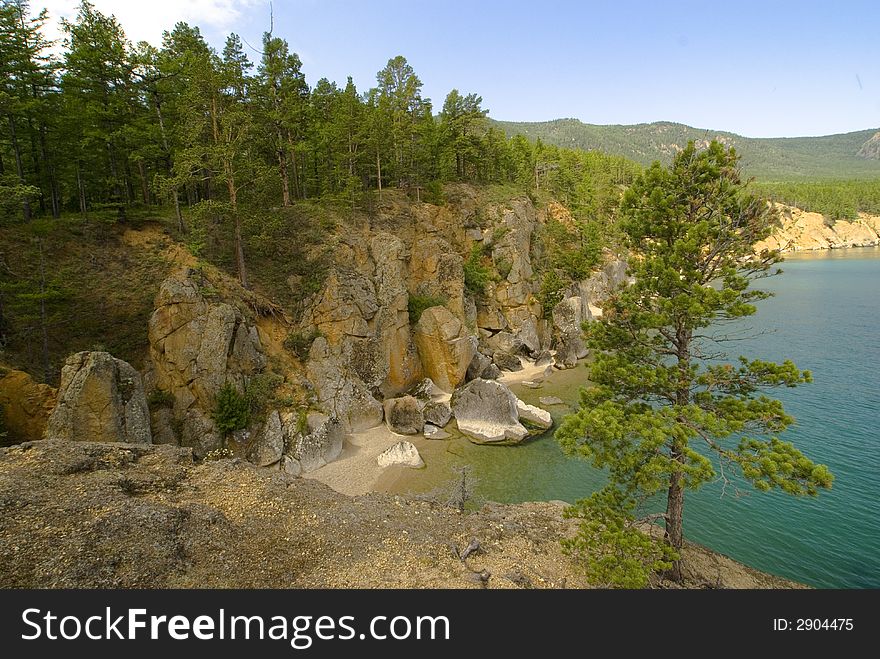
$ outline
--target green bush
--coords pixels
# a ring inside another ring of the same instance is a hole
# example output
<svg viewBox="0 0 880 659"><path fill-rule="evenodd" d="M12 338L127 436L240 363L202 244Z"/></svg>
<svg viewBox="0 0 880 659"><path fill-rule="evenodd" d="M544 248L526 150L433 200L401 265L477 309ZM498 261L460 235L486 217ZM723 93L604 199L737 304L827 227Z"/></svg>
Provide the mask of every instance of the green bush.
<svg viewBox="0 0 880 659"><path fill-rule="evenodd" d="M225 436L235 431L247 427L250 420L251 409L249 399L242 394L231 384L226 383L216 397L215 406L212 417L220 433Z"/></svg>
<svg viewBox="0 0 880 659"><path fill-rule="evenodd" d="M445 196L442 183L437 180L432 180L425 184L422 191L422 201L434 205L441 206L445 204Z"/></svg>
<svg viewBox="0 0 880 659"><path fill-rule="evenodd" d="M417 323L424 311L429 308L436 306L443 306L447 302L446 298L437 296L415 294L409 296L408 307L409 318L411 324Z"/></svg>
<svg viewBox="0 0 880 659"><path fill-rule="evenodd" d="M671 567L678 554L662 540L654 538L640 528L633 518L634 503L616 490L606 488L566 509L563 516L580 520L578 531L574 537L561 540L563 551L571 556L582 565L592 586L608 588L643 588L647 586L652 574Z"/></svg>
<svg viewBox="0 0 880 659"><path fill-rule="evenodd" d="M565 283L556 271L551 270L544 275L541 289L539 296L543 311L544 318L550 318L554 307L563 299L563 291L565 287Z"/></svg>
<svg viewBox="0 0 880 659"><path fill-rule="evenodd" d="M308 356L311 346L315 339L322 335L316 329L309 332L294 331L288 334L283 344L284 348L294 354L300 361L304 361Z"/></svg>
<svg viewBox="0 0 880 659"><path fill-rule="evenodd" d="M603 242L600 227L594 222L576 222L574 227L570 228L558 221L552 220L545 225L546 239L549 249L550 261L553 267L557 268L573 281L586 279L601 260Z"/></svg>
<svg viewBox="0 0 880 659"><path fill-rule="evenodd" d="M247 400L251 414L255 416L263 414L275 400L275 392L284 380L284 377L276 373L269 371L254 376L246 383L244 395Z"/></svg>
<svg viewBox="0 0 880 659"><path fill-rule="evenodd" d="M492 279L492 274L489 268L483 262L483 248L479 244L475 244L472 249L470 254L463 264L464 272L464 282L466 290L474 297L479 297L483 295L487 286Z"/></svg>

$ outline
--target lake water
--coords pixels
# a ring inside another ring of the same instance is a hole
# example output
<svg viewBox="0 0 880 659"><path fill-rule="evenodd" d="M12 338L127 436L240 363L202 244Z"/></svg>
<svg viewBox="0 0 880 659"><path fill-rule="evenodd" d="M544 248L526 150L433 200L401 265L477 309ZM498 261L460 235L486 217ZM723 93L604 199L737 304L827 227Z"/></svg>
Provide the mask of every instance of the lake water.
<svg viewBox="0 0 880 659"><path fill-rule="evenodd" d="M867 248L793 255L783 264L784 274L761 282L763 288L775 291L776 296L760 304L758 314L747 320L747 326L764 332L758 337L734 345L737 354L772 360L792 359L801 368L813 371L813 384L773 392L798 422L780 438L791 441L816 462L826 463L835 476L834 488L814 498L797 498L779 493L758 493L742 482L746 495L724 494L716 483L688 493L685 505L685 537L760 569L819 587L880 587L880 348L880 248ZM565 457L550 433L515 447L476 446L455 433L451 440L427 442L422 453L430 468L408 476L394 489L425 492L449 482L454 466L471 464L479 498L503 502L538 500L576 500L603 486L605 476L587 463ZM527 402L538 404L538 397L554 395L573 404L586 373L583 367L556 373L539 391L515 386L516 393ZM558 421L568 410L567 406L546 406Z"/></svg>

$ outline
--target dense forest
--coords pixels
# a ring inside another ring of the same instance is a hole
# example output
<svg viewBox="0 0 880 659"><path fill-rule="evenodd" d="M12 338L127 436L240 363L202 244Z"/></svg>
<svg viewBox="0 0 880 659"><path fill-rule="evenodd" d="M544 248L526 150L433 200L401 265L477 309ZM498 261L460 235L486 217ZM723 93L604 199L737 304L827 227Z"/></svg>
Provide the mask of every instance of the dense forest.
<svg viewBox="0 0 880 659"><path fill-rule="evenodd" d="M307 82L299 58L283 37L265 33L257 62L252 62L241 39L232 33L218 53L195 27L181 22L165 33L160 47L129 43L119 22L83 1L74 20L62 23L64 42L56 45L45 38L46 11L34 12L24 0L0 1L0 222L5 248L0 251L0 349L46 381L56 380L61 356L100 337L114 353L133 359L143 338L139 329L150 307L161 262L131 261L123 244L106 247L115 230L158 219L197 256L237 275L242 283L277 297L286 294L288 276L301 277L301 295L320 288L323 266L311 247L329 243L339 217L374 216L389 199L403 194L413 202L444 203L444 184L469 182L501 197L522 194L566 203L578 222L573 229L553 225L564 245L555 256L563 273L578 251L595 254L598 240L605 241L622 191L642 169L638 164L619 156L565 149L505 134L490 124L480 95L450 90L438 112L422 93L422 81L403 56L393 57L377 75L375 87L361 92L349 78L343 86L325 79ZM144 283L132 287L116 285L120 277Z"/></svg>
<svg viewBox="0 0 880 659"><path fill-rule="evenodd" d="M302 72L301 61L283 38L265 33L258 63L251 62L238 35L230 34L221 53L209 47L198 28L180 22L165 34L160 48L128 42L119 23L84 1L74 22L64 22L64 53L56 57L42 30L48 14L29 15L27 1L2 3L0 67L4 81L0 103L4 120L0 137L0 192L7 217L16 212L23 220L71 211L83 214L111 209L122 222L133 205L173 207L182 230L185 222L180 208L210 203L234 220L245 206L286 207L296 200L332 196L360 204L359 193L393 187L432 199L440 181L500 182L559 187L563 196L574 197L587 169L591 179L614 177L622 183L636 168L624 159L579 155L530 143L521 137L509 138L488 124L480 96L450 91L439 113L422 93L422 82L403 56L393 57L377 75L377 86L361 93L349 78L343 86L324 79L310 86Z"/></svg>
<svg viewBox="0 0 880 659"><path fill-rule="evenodd" d="M814 180L798 182L756 182L755 191L772 200L809 211L821 213L833 220L846 219L856 219L861 212L880 216L880 178L872 180L848 180L842 181Z"/></svg>
<svg viewBox="0 0 880 659"><path fill-rule="evenodd" d="M668 165L675 154L684 148L690 140L703 145L714 139L735 147L742 158L741 165L746 175L769 181L828 179L880 179L880 160L876 158L877 129L815 137L751 138L723 131L705 129L669 122L628 125L603 125L587 124L575 119L558 119L544 122L492 122L509 135L523 134L530 139L565 147L601 151L626 157L648 166L656 159Z"/></svg>

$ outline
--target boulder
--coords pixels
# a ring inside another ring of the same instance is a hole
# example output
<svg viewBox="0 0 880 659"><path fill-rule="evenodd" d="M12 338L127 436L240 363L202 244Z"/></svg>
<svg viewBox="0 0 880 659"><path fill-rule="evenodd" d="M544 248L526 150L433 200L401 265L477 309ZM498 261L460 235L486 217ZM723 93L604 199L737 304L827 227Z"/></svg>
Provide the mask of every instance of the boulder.
<svg viewBox="0 0 880 659"><path fill-rule="evenodd" d="M530 425L538 429L543 430L549 429L553 423L550 413L538 407L526 403L518 399L516 403L519 420L524 425Z"/></svg>
<svg viewBox="0 0 880 659"><path fill-rule="evenodd" d="M299 461L289 456L286 455L282 457L281 464L281 469L287 474L291 476L301 476L302 470Z"/></svg>
<svg viewBox="0 0 880 659"><path fill-rule="evenodd" d="M554 360L549 350L543 350L537 354L535 358L535 367L544 367L552 365Z"/></svg>
<svg viewBox="0 0 880 659"><path fill-rule="evenodd" d="M500 310L495 307L478 306L477 311L477 316L476 323L479 328L495 331L505 330L508 325L507 320Z"/></svg>
<svg viewBox="0 0 880 659"><path fill-rule="evenodd" d="M153 444L162 444L179 445L180 441L175 430L175 422L172 408L163 405L155 409L151 410L151 426L153 434L152 441Z"/></svg>
<svg viewBox="0 0 880 659"><path fill-rule="evenodd" d="M499 351L496 351L493 355L493 361L502 371L518 371L523 370L523 366L519 357L511 354Z"/></svg>
<svg viewBox="0 0 880 659"><path fill-rule="evenodd" d="M162 284L155 300L155 309L149 320L148 329L150 352L156 387L172 394L175 399L174 407L176 417L183 418L186 410L195 405L206 411L211 410L217 393L228 381L240 386L251 376L261 372L265 367L266 361L256 328L248 324L239 310L230 304L206 300L194 278L195 271L186 271L167 278Z"/></svg>
<svg viewBox="0 0 880 659"><path fill-rule="evenodd" d="M494 334L484 341L485 347L491 352L502 352L510 354L518 354L524 351L524 345L522 339L510 332L506 331L502 331Z"/></svg>
<svg viewBox="0 0 880 659"><path fill-rule="evenodd" d="M543 396L539 398L539 402L543 405L565 405L564 401L558 397L554 396Z"/></svg>
<svg viewBox="0 0 880 659"><path fill-rule="evenodd" d="M443 306L436 306L424 310L414 329L414 338L425 374L433 380L436 385L450 394L464 379L469 366L476 352L477 338L469 335L462 322Z"/></svg>
<svg viewBox="0 0 880 659"><path fill-rule="evenodd" d="M426 402L445 393L429 378L425 378L410 389L407 393L407 395L413 396L421 401Z"/></svg>
<svg viewBox="0 0 880 659"><path fill-rule="evenodd" d="M422 412L425 423L429 423L433 425L441 428L447 425L450 421L452 417L452 412L448 403L441 401L433 401L426 404Z"/></svg>
<svg viewBox="0 0 880 659"><path fill-rule="evenodd" d="M438 427L431 424L425 423L423 435L428 439L440 440L449 438L451 435L443 429Z"/></svg>
<svg viewBox="0 0 880 659"><path fill-rule="evenodd" d="M503 384L493 380L475 379L454 393L451 402L451 408L456 419L459 431L476 443L497 444L519 443L530 433L519 421L516 396Z"/></svg>
<svg viewBox="0 0 880 659"><path fill-rule="evenodd" d="M304 432L297 432L290 443L288 454L290 458L297 461L302 472L306 473L314 470L336 459L342 450L345 433L343 424L336 418L312 411L307 416L306 428Z"/></svg>
<svg viewBox="0 0 880 659"><path fill-rule="evenodd" d="M380 424L383 418L382 404L372 396L361 379L348 368L345 358L334 354L325 337L319 336L312 342L307 365L307 374L317 393L319 406L335 418L339 419L347 431L356 432L374 427Z"/></svg>
<svg viewBox="0 0 880 659"><path fill-rule="evenodd" d="M386 424L393 432L411 435L423 433L424 419L422 413L422 407L418 399L412 396L406 396L399 398L384 400L384 411Z"/></svg>
<svg viewBox="0 0 880 659"><path fill-rule="evenodd" d="M247 456L250 461L258 466L265 467L279 462L282 458L285 446L284 428L278 411L273 410L268 416L261 430L257 433L248 449Z"/></svg>
<svg viewBox="0 0 880 659"><path fill-rule="evenodd" d="M581 296L571 296L563 299L555 306L552 312L552 317L557 339L555 360L557 365L569 368L574 366L578 359L582 359L588 355L586 344L582 335L582 323L592 319L592 315Z"/></svg>
<svg viewBox="0 0 880 659"><path fill-rule="evenodd" d="M223 439L217 431L214 423L202 410L196 407L190 407L184 414L181 424L180 446L192 448L193 456L200 459L210 452L223 447Z"/></svg>
<svg viewBox="0 0 880 659"><path fill-rule="evenodd" d="M46 436L51 439L104 442L118 442L148 444L152 443L149 410L140 374L131 365L104 352L79 352L68 358L62 371L57 403L48 421Z"/></svg>
<svg viewBox="0 0 880 659"><path fill-rule="evenodd" d="M420 468L425 465L417 449L411 442L405 441L400 441L387 449L377 457L377 462L380 467L387 467L393 465L401 465L413 468Z"/></svg>
<svg viewBox="0 0 880 659"><path fill-rule="evenodd" d="M22 371L0 368L0 411L7 434L6 438L0 438L0 445L40 440L44 437L48 419L56 403L57 392L53 387L35 382L30 375Z"/></svg>
<svg viewBox="0 0 880 659"><path fill-rule="evenodd" d="M465 381L470 381L477 378L486 377L484 374L492 364L491 358L485 355L480 352L476 352L466 372ZM495 378L486 378L490 380Z"/></svg>
<svg viewBox="0 0 880 659"><path fill-rule="evenodd" d="M536 317L530 315L524 321L516 333L516 337L522 344L525 350L533 355L539 352L541 348L541 343L538 332L538 322Z"/></svg>

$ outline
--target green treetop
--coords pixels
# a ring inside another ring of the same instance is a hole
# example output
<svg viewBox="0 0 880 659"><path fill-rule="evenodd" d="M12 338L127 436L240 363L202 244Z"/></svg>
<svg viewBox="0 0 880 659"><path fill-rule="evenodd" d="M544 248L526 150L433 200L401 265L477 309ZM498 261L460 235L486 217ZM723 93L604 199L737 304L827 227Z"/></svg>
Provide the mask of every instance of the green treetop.
<svg viewBox="0 0 880 659"><path fill-rule="evenodd" d="M578 505L584 518L616 519L615 523L583 524L581 535L572 546L599 557L634 537L621 531L621 519L631 530L635 508L660 492L666 493L665 519L666 539L675 554L671 562L644 560L639 565L671 567L667 576L680 581L685 491L717 479L741 477L760 490L780 489L793 495L815 495L820 488L831 488L832 476L824 465L817 465L777 435L794 422L779 401L768 397L764 391L777 386L793 387L811 380L810 372L800 370L790 361L775 363L741 358L733 363L725 363L724 343L732 339L729 325L756 312L755 302L770 297L769 292L749 288L753 280L780 272L772 266L781 260L779 252L754 253L753 244L768 235L774 214L765 202L748 195L738 173L736 152L715 142L699 153L691 142L666 169L656 162L626 191L621 208L621 229L635 283L616 292L603 306L603 318L585 328L594 356L588 375L595 386L582 391L579 411L565 419L556 435L565 450L609 471L610 481L605 490ZM631 573L611 575L609 581L632 585ZM599 561L590 558L592 568L601 568Z"/></svg>

